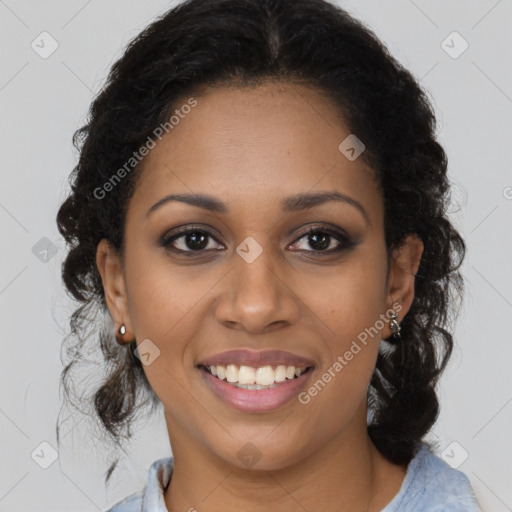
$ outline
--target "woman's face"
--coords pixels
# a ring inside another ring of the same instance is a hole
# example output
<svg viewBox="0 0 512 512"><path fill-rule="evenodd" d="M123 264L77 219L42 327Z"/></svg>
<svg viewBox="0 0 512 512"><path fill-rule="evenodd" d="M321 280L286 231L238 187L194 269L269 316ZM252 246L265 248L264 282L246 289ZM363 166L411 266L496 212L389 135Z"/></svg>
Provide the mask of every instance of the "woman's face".
<svg viewBox="0 0 512 512"><path fill-rule="evenodd" d="M312 89L284 84L269 84L252 88L213 88L196 97L195 107L180 110L178 123L150 150L127 213L124 256L122 260L102 242L98 249L98 261L112 317L127 327L126 339L137 339L148 380L164 406L166 420L174 450L185 444L240 468L246 466L252 454L261 469L279 469L302 459L337 439L349 441L366 434L366 398L381 339L391 334L387 312L394 302L401 321L413 300L414 278L422 247L418 239L410 238L388 268L384 236L383 201L371 170L341 144L351 133L329 102ZM224 366L230 381L277 383L271 390L242 389L218 378ZM308 371L292 380L290 366ZM182 200L159 201L171 194L182 196ZM207 196L202 205L190 203L200 196ZM190 234L177 234L178 229L190 228ZM213 375L202 365L215 366Z"/></svg>

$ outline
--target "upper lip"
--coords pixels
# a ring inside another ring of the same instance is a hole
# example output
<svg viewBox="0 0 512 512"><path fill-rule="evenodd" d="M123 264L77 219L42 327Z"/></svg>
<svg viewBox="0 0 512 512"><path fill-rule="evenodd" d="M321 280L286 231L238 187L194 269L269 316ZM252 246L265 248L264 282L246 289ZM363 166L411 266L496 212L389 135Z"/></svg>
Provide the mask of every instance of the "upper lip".
<svg viewBox="0 0 512 512"><path fill-rule="evenodd" d="M230 364L244 365L248 366L259 367L270 365L276 366L281 365L300 367L306 367L313 366L314 362L309 359L289 352L278 350L253 351L244 349L237 349L216 354L199 362L197 366L213 366L217 365L226 366Z"/></svg>

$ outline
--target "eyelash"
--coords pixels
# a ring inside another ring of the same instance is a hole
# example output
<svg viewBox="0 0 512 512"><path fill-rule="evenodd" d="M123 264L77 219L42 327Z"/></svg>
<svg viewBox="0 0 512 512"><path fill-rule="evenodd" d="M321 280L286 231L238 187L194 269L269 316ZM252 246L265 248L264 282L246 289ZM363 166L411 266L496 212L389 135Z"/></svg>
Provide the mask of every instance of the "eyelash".
<svg viewBox="0 0 512 512"><path fill-rule="evenodd" d="M326 227L316 227L314 226L301 233L299 237L294 240L291 245L293 245L305 237L312 234L323 234L336 239L340 245L334 249L322 250L306 250L305 252L315 253L320 256L326 255L326 256L338 253L343 251L352 249L357 243L352 240L349 236L342 232ZM179 253L188 257L191 257L199 253L209 251L205 249L195 250L183 250L172 247L172 243L188 234L203 234L207 236L207 239L211 239L220 244L211 233L203 228L191 226L186 228L180 229L171 236L163 236L159 244L170 252Z"/></svg>

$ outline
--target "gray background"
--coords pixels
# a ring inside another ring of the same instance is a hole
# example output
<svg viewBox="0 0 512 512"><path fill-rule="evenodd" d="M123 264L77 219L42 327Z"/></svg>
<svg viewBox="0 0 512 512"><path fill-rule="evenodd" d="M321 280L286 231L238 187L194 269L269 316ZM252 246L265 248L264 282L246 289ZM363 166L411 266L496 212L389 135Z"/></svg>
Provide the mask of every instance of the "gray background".
<svg viewBox="0 0 512 512"><path fill-rule="evenodd" d="M83 124L88 106L125 44L155 17L173 4L166 1L74 0L65 2L0 0L0 66L1 150L0 225L3 249L0 270L0 323L2 331L2 361L0 403L0 511L100 511L143 486L149 464L171 452L161 416L140 430L108 489L102 484L108 450L91 437L91 426L79 416L70 419L58 455L54 428L59 406L60 343L68 328L67 320L73 308L60 283L60 267L65 248L54 221L57 209L67 193L67 177L78 158L70 143L73 131ZM469 476L485 511L512 511L511 460L512 393L510 366L512 355L509 320L512 315L511 235L512 207L512 177L510 169L512 86L510 55L512 48L512 0L454 1L368 0L339 3L371 26L388 45L392 53L418 77L433 99L440 123L439 137L448 153L453 186L452 219L465 238L469 249L463 268L467 283L467 295L456 332L457 346L450 365L441 382L442 413L430 437L439 441L438 454ZM52 40L40 34L46 30L58 44L57 50L44 60L39 53L51 50ZM59 458L46 469L40 466L52 462L52 453ZM460 56L466 40L469 46ZM30 45L37 43L39 54Z"/></svg>

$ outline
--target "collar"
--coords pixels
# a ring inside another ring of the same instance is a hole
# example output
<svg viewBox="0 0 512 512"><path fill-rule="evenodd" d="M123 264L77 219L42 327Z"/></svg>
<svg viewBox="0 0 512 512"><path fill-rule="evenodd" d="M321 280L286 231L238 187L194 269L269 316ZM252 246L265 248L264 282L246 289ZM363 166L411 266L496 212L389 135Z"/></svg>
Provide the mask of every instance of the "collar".
<svg viewBox="0 0 512 512"><path fill-rule="evenodd" d="M164 499L164 494L169 484L173 469L173 456L167 458L159 459L152 464L149 470L143 495L141 512L168 512Z"/></svg>

